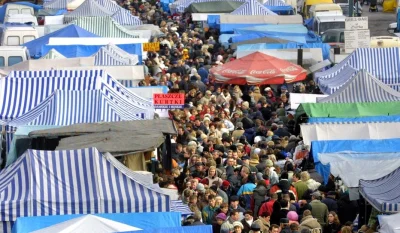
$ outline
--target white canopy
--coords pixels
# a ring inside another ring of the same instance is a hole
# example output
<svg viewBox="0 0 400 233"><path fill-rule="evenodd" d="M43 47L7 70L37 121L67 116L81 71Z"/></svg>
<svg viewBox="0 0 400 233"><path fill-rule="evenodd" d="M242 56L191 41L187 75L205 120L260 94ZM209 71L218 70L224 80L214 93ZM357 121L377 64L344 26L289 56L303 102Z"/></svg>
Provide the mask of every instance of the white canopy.
<svg viewBox="0 0 400 233"><path fill-rule="evenodd" d="M400 233L400 213L396 213L398 214L388 215L378 215L378 217L380 228L379 232L382 233Z"/></svg>
<svg viewBox="0 0 400 233"><path fill-rule="evenodd" d="M400 153L365 153L353 152L347 151L349 152L325 153L319 153L320 162L325 165L330 164L330 171L332 175L339 176L347 187L359 187L359 179L368 180L372 180L380 178L389 174L400 167ZM372 171L374 172L367 172Z"/></svg>
<svg viewBox="0 0 400 233"><path fill-rule="evenodd" d="M300 104L303 103L316 103L318 97L319 98L326 97L329 95L313 94L294 93L290 93L290 101L291 109L293 110L297 109Z"/></svg>
<svg viewBox="0 0 400 233"><path fill-rule="evenodd" d="M86 216L79 217L68 221L62 222L46 228L32 232L33 233L85 233L89 232L104 233L108 233L130 231L137 231L142 229L138 228L104 218L92 215L84 215Z"/></svg>
<svg viewBox="0 0 400 233"><path fill-rule="evenodd" d="M373 139L381 139L400 138L400 122L375 122L361 123L341 122L339 123L327 123L305 124L301 124L301 132L303 140L306 145L311 145L311 141L330 140L350 140Z"/></svg>

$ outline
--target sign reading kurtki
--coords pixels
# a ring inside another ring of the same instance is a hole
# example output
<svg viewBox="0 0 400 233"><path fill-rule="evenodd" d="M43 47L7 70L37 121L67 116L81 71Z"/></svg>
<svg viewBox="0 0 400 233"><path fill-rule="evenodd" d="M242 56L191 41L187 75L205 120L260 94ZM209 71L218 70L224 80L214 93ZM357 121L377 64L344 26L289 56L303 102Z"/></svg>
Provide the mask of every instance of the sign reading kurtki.
<svg viewBox="0 0 400 233"><path fill-rule="evenodd" d="M170 93L166 94L153 94L153 99L154 107L157 109L180 109L184 107L185 101L185 94L181 93Z"/></svg>
<svg viewBox="0 0 400 233"><path fill-rule="evenodd" d="M368 17L346 17L345 20L345 30L363 30L368 29Z"/></svg>
<svg viewBox="0 0 400 233"><path fill-rule="evenodd" d="M156 42L152 43L143 43L143 51L150 52L156 52L160 50L160 44L159 42Z"/></svg>

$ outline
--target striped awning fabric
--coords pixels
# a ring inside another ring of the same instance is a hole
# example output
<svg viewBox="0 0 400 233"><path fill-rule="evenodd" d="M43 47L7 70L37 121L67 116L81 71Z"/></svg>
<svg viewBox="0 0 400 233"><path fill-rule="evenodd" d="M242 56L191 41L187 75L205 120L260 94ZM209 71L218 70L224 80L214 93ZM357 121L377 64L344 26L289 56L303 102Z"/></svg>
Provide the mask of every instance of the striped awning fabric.
<svg viewBox="0 0 400 233"><path fill-rule="evenodd" d="M231 14L236 15L278 15L264 6L256 0L248 0L248 1L232 12Z"/></svg>
<svg viewBox="0 0 400 233"><path fill-rule="evenodd" d="M170 197L141 184L123 172L114 165L115 161L102 154L95 147L76 150L47 151L29 150L10 166L0 172L0 219L2 232L10 232L11 226L18 217L31 216L65 215L70 214L115 213L146 212L163 212L170 211Z"/></svg>

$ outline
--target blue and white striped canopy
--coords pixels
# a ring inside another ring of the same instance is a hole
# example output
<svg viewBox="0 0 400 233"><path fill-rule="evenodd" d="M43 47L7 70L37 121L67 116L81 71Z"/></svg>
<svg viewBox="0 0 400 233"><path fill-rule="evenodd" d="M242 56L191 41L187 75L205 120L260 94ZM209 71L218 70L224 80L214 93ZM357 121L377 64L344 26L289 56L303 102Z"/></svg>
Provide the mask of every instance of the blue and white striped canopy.
<svg viewBox="0 0 400 233"><path fill-rule="evenodd" d="M287 4L282 0L266 0L268 1L264 3L264 6L288 6L288 4Z"/></svg>
<svg viewBox="0 0 400 233"><path fill-rule="evenodd" d="M63 9L67 9L67 5L68 3L74 1L72 0L51 0L43 3L43 7L46 9L59 9L59 10Z"/></svg>
<svg viewBox="0 0 400 233"><path fill-rule="evenodd" d="M85 0L78 8L71 12L65 15L64 19L64 23L68 23L80 17L95 17L110 16L114 13L102 6L94 0Z"/></svg>
<svg viewBox="0 0 400 233"><path fill-rule="evenodd" d="M132 55L124 51L118 47L110 44L103 47L99 49L97 53L92 56L96 57L94 62L96 66L117 66L136 65L139 61L139 59L137 55Z"/></svg>
<svg viewBox="0 0 400 233"><path fill-rule="evenodd" d="M146 119L152 119L154 114L150 112L154 109L151 101L136 95L128 90L124 86L114 79L106 74L103 70L49 70L45 71L13 71L5 78L0 80L0 111L0 120L8 121L18 117L26 113L38 105L48 97L56 90L100 90L113 101L124 101L140 108L147 109L145 116ZM119 94L114 94L114 92Z"/></svg>
<svg viewBox="0 0 400 233"><path fill-rule="evenodd" d="M379 102L400 101L400 92L398 92L386 85L366 71L362 70L355 75L345 84L341 88L331 95L320 99L316 98L318 103L345 103L368 102Z"/></svg>
<svg viewBox="0 0 400 233"><path fill-rule="evenodd" d="M400 212L400 168L391 173L379 179L373 180L360 180L360 194L376 209L380 212L387 213L393 213Z"/></svg>
<svg viewBox="0 0 400 233"><path fill-rule="evenodd" d="M113 13L117 12L120 9L124 9L118 5L115 1L109 0L96 0L97 3L108 10L109 11Z"/></svg>
<svg viewBox="0 0 400 233"><path fill-rule="evenodd" d="M115 21L121 25L142 25L142 21L138 18L140 17L133 16L131 12L121 7L120 7L118 11L117 11L111 16Z"/></svg>
<svg viewBox="0 0 400 233"><path fill-rule="evenodd" d="M100 90L78 91L66 91L56 90L54 93L37 106L25 114L10 121L8 125L16 127L27 125L46 125L63 126L81 123L85 123L108 122L130 120L140 120L144 118L143 112L147 110L140 108L130 103L131 106L127 105L123 106L113 101ZM136 112L132 111L133 108L137 108ZM109 91L112 92L111 88Z"/></svg>
<svg viewBox="0 0 400 233"><path fill-rule="evenodd" d="M322 93L327 94L332 94L335 92L348 82L353 76L357 74L357 69L348 64L339 69L334 72L335 74L335 78L321 78L317 79L317 83Z"/></svg>
<svg viewBox="0 0 400 233"><path fill-rule="evenodd" d="M232 12L231 13L231 14L236 15L277 15L277 14L273 12L260 3L256 0L248 0L248 1Z"/></svg>
<svg viewBox="0 0 400 233"><path fill-rule="evenodd" d="M110 213L151 212L170 212L170 197L141 184L116 167L117 161L102 154L95 148L86 148L77 150L47 151L29 150L10 166L0 172L0 210L1 232L10 232L11 226L17 217L77 214Z"/></svg>
<svg viewBox="0 0 400 233"><path fill-rule="evenodd" d="M320 72L315 74L318 84L321 79L336 79L339 72L343 69L348 65L352 66L354 69L359 70L364 69L380 80L387 85L396 90L400 92L400 48L360 48L356 50L340 63L332 68L324 72Z"/></svg>

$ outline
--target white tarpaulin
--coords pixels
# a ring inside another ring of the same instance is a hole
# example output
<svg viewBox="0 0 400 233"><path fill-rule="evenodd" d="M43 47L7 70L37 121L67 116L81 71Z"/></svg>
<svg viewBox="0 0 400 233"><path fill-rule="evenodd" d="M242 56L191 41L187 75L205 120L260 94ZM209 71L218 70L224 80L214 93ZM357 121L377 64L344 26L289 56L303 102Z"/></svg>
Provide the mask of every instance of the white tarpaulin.
<svg viewBox="0 0 400 233"><path fill-rule="evenodd" d="M259 52L272 56L291 62L297 64L298 54L298 50L296 49L263 49L259 50L238 50L236 53L237 58L240 58L246 56L255 52ZM303 49L303 64L309 65L313 65L323 61L322 51L321 48L305 48L307 49Z"/></svg>
<svg viewBox="0 0 400 233"><path fill-rule="evenodd" d="M333 176L339 176L347 187L359 187L359 179L368 180L372 180L380 178L389 174L400 167L400 153L376 153L378 152L366 153L352 152L325 153L319 153L320 162L325 165L330 164L330 171ZM375 171L373 172L365 172L367 171Z"/></svg>
<svg viewBox="0 0 400 233"><path fill-rule="evenodd" d="M400 233L400 213L396 213L398 214L388 215L378 215L378 219L380 227L379 232L382 233Z"/></svg>
<svg viewBox="0 0 400 233"><path fill-rule="evenodd" d="M82 233L86 232L107 233L119 232L130 231L137 231L142 229L108 219L97 216L91 215L87 215L85 216L79 217L68 221L62 222L46 228L32 232L33 233Z"/></svg>
<svg viewBox="0 0 400 233"><path fill-rule="evenodd" d="M192 21L206 21L208 20L208 16L211 15L220 15L223 13L219 14L221 13L193 13L191 14L192 18Z"/></svg>
<svg viewBox="0 0 400 233"><path fill-rule="evenodd" d="M74 38L70 37L62 38L64 37L50 37L48 45L94 45L123 44L148 43L148 39L144 38L107 38L97 37L99 38L94 37L90 38L82 37L78 38L78 37Z"/></svg>
<svg viewBox="0 0 400 233"><path fill-rule="evenodd" d="M301 132L303 140L306 145L311 145L311 141L332 140L351 140L374 139L381 139L400 138L400 122L361 123L340 122L342 123L329 123L307 124L301 124Z"/></svg>
<svg viewBox="0 0 400 233"><path fill-rule="evenodd" d="M296 110L301 103L316 103L317 98L327 97L329 95L314 94L310 94L294 93L290 93L290 100L291 108L292 110Z"/></svg>

